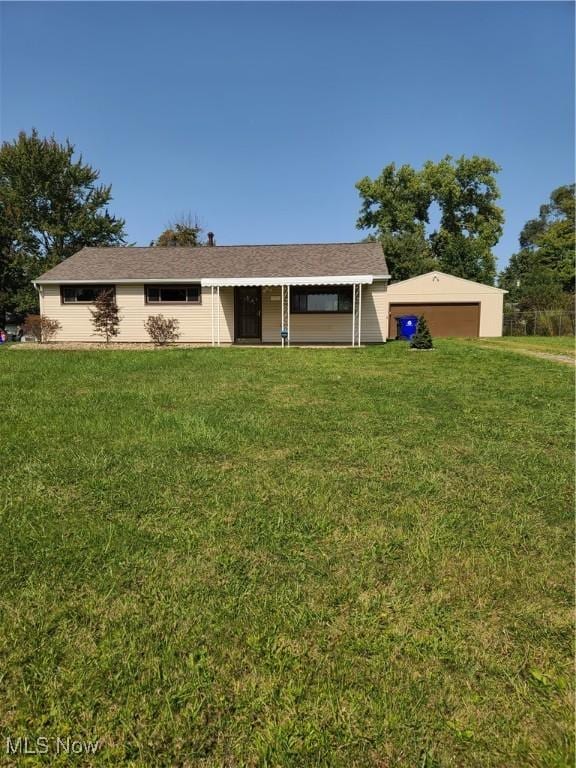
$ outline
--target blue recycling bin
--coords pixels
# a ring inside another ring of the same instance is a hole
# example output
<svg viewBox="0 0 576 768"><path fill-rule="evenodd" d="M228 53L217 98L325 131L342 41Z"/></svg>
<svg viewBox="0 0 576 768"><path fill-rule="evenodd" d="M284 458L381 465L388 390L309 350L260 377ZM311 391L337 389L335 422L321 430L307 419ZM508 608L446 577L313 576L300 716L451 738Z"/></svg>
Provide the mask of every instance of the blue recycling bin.
<svg viewBox="0 0 576 768"><path fill-rule="evenodd" d="M397 338L403 340L411 341L417 329L418 320L418 316L412 315L403 315L397 317Z"/></svg>

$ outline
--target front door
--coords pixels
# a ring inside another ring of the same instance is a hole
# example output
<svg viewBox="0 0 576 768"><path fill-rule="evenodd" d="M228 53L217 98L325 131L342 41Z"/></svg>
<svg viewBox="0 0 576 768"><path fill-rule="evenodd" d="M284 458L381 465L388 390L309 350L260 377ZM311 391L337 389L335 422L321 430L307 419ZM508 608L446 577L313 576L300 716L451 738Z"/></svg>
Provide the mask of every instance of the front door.
<svg viewBox="0 0 576 768"><path fill-rule="evenodd" d="M235 290L235 341L261 341L261 287L237 287Z"/></svg>

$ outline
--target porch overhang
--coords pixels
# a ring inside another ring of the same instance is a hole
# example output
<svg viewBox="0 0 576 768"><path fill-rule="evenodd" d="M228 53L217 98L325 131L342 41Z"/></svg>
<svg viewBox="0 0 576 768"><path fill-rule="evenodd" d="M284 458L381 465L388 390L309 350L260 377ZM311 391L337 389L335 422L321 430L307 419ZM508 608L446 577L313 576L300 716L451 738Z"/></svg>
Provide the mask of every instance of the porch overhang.
<svg viewBox="0 0 576 768"><path fill-rule="evenodd" d="M349 285L372 284L376 276L372 275L324 275L320 276L286 277L239 277L217 278L203 278L200 284L204 287L236 287L279 286L320 285ZM387 279L387 276L377 276L381 279Z"/></svg>
<svg viewBox="0 0 576 768"><path fill-rule="evenodd" d="M291 304L290 291L291 287L306 286L327 286L344 285L352 287L352 311L351 346L361 346L362 311L362 289L364 285L370 285L376 280L389 279L389 275L368 275L332 275L289 277L255 277L205 278L201 280L202 288L210 288L211 302L211 331L212 345L220 346L220 319L222 308L220 293L221 288L228 288L279 287L281 291L281 347L290 346L291 334L290 335Z"/></svg>

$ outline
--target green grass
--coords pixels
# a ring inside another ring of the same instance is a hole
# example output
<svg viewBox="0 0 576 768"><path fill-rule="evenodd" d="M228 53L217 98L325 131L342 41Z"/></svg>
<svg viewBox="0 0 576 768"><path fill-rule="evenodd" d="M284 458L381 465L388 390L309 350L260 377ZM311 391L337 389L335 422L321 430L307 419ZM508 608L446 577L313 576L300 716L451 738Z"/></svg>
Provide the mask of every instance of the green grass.
<svg viewBox="0 0 576 768"><path fill-rule="evenodd" d="M100 738L101 748L92 763L53 754L19 758L18 765L178 766L405 766L512 767L573 766L572 603L572 418L573 372L565 365L446 340L433 352L411 352L402 344L357 350L263 349L72 352L10 350L0 353L0 386L2 390L0 604L0 736L4 736ZM1 751L0 764L12 764Z"/></svg>
<svg viewBox="0 0 576 768"><path fill-rule="evenodd" d="M509 336L498 338L482 339L481 343L489 343L502 348L516 349L518 351L532 351L563 355L576 356L575 336L546 337L538 336L525 336L517 337Z"/></svg>

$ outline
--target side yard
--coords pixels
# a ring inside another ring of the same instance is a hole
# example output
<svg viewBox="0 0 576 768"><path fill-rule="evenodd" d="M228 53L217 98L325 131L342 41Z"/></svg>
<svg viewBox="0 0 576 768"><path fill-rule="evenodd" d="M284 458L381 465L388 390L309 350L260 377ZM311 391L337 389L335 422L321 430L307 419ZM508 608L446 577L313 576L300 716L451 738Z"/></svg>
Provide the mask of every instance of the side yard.
<svg viewBox="0 0 576 768"><path fill-rule="evenodd" d="M548 337L540 336L506 336L501 338L481 339L480 342L490 344L495 347L517 351L524 351L539 352L576 357L575 336L569 336Z"/></svg>
<svg viewBox="0 0 576 768"><path fill-rule="evenodd" d="M97 766L263 766L517 768L573 765L573 372L568 366L479 348L474 342L442 341L435 352L409 352L403 343L357 350L261 349L75 352L8 351L0 354L0 387L3 394L0 496L0 717L2 736L67 736L100 740ZM43 757L29 757L29 765L42 765Z"/></svg>

